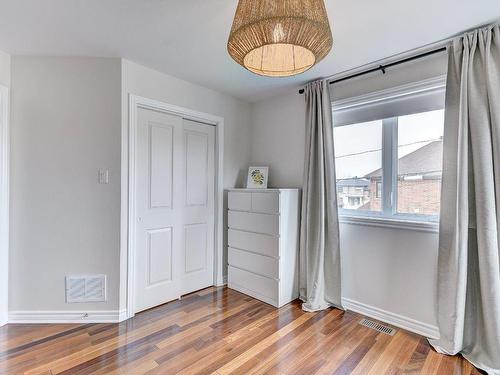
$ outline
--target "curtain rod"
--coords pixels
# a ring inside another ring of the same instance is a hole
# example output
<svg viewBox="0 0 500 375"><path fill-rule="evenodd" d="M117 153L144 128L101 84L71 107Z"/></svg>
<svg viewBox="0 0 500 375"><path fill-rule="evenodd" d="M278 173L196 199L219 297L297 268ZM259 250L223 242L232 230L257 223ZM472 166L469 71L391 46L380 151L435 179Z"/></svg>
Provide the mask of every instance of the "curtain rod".
<svg viewBox="0 0 500 375"><path fill-rule="evenodd" d="M375 72L380 71L384 74L386 73L386 69L395 66L411 61L425 57L431 55L439 53L446 51L447 47L445 46L419 54L412 56L396 61L386 64L380 65L376 67L350 75L340 78L332 80L327 83L331 84L338 83L347 80ZM303 94L305 89L300 89L298 94Z"/></svg>

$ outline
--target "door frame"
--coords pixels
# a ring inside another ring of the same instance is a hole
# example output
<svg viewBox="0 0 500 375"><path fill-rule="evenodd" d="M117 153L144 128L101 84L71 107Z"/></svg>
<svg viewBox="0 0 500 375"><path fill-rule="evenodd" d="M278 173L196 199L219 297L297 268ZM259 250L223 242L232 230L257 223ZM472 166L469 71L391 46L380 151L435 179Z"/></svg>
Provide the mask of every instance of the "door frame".
<svg viewBox="0 0 500 375"><path fill-rule="evenodd" d="M10 135L9 112L10 105L9 88L0 84L1 109L0 126L0 221L0 327L8 322L8 293L9 247L9 197L10 175Z"/></svg>
<svg viewBox="0 0 500 375"><path fill-rule="evenodd" d="M127 140L128 152L122 152L122 165L127 165L127 177L122 179L122 191L127 191L128 187L127 199L122 199L122 213L126 211L126 217L122 216L122 230L124 226L123 222L126 218L127 258L126 299L127 319L135 316L135 266L136 260L135 235L136 227L135 222L136 214L135 201L136 195L135 176L137 125L137 112L139 108L153 110L172 115L180 116L185 119L196 121L216 127L215 142L215 183L214 226L215 230L214 257L214 270L213 281L215 286L220 286L224 284L223 275L223 199L224 195L223 178L224 134L224 119L220 117L147 98L133 94L129 94L128 103L128 131L126 135ZM127 183L124 190L123 183Z"/></svg>

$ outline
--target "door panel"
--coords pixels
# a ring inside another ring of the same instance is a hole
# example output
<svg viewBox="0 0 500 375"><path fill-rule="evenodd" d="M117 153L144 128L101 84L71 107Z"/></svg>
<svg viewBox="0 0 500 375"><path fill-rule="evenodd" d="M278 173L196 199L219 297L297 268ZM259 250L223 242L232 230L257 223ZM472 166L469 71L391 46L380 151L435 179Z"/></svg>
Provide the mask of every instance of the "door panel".
<svg viewBox="0 0 500 375"><path fill-rule="evenodd" d="M136 239L135 306L136 312L153 307L177 298L181 295L181 286L179 280L180 273L176 265L181 255L182 237L182 230L180 218L182 211L181 207L176 203L175 193L181 189L181 184L175 176L181 174L182 161L176 156L182 154L182 118L146 109L139 109L137 115L136 162Z"/></svg>
<svg viewBox="0 0 500 375"><path fill-rule="evenodd" d="M209 157L208 150L208 135L203 133L188 131L185 132L186 158L186 205L189 206L206 206L207 202L208 186L208 176L207 178Z"/></svg>
<svg viewBox="0 0 500 375"><path fill-rule="evenodd" d="M185 237L183 253L184 253L184 262L182 280L182 292L186 293L204 288L213 284L214 242L214 228L215 166L214 162L215 146L215 127L184 119L183 124L185 154L182 181L185 206L183 212L184 233Z"/></svg>
<svg viewBox="0 0 500 375"><path fill-rule="evenodd" d="M194 224L185 226L185 274L202 270L206 267L207 249L207 224Z"/></svg>
<svg viewBox="0 0 500 375"><path fill-rule="evenodd" d="M149 157L151 165L150 180L150 208L163 207L171 207L172 203L173 162L173 127L152 124L149 128Z"/></svg>
<svg viewBox="0 0 500 375"><path fill-rule="evenodd" d="M172 227L167 228L157 229L147 231L148 235L148 247L147 272L148 270L147 278L148 282L147 287L154 286L159 283L172 281Z"/></svg>
<svg viewBox="0 0 500 375"><path fill-rule="evenodd" d="M180 117L145 109L138 109L137 118L136 159L136 242L135 312L141 311L178 298L182 295L208 286L213 285L214 219L214 166L215 132L212 126L185 120Z"/></svg>

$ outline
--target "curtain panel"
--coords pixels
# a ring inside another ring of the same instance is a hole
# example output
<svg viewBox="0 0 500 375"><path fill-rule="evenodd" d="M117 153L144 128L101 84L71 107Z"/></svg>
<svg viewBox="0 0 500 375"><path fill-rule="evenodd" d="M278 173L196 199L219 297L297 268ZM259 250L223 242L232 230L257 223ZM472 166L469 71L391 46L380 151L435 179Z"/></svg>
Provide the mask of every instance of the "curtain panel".
<svg viewBox="0 0 500 375"><path fill-rule="evenodd" d="M301 225L299 286L301 298L304 302L302 308L306 311L316 311L325 309L331 306L341 307L341 273L338 216L337 207L335 165L333 134L332 105L327 81L317 81L308 84L305 89L306 111L306 137L304 179L303 183Z"/></svg>
<svg viewBox="0 0 500 375"><path fill-rule="evenodd" d="M438 267L438 291L437 308L438 324L441 335L439 340L429 340L438 352L452 355L460 353L473 364L491 374L500 374L500 143L500 30L497 24L468 33L456 39L449 50L444 139L443 170Z"/></svg>

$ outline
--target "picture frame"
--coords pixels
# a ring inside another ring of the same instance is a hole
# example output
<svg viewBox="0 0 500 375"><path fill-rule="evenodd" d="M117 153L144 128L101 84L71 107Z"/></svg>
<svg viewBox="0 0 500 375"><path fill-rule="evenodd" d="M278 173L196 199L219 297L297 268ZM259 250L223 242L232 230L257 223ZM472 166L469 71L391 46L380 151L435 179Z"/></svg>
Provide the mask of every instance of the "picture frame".
<svg viewBox="0 0 500 375"><path fill-rule="evenodd" d="M268 184L268 175L269 167L265 166L250 166L248 171L247 182L247 188L252 189L266 189Z"/></svg>

